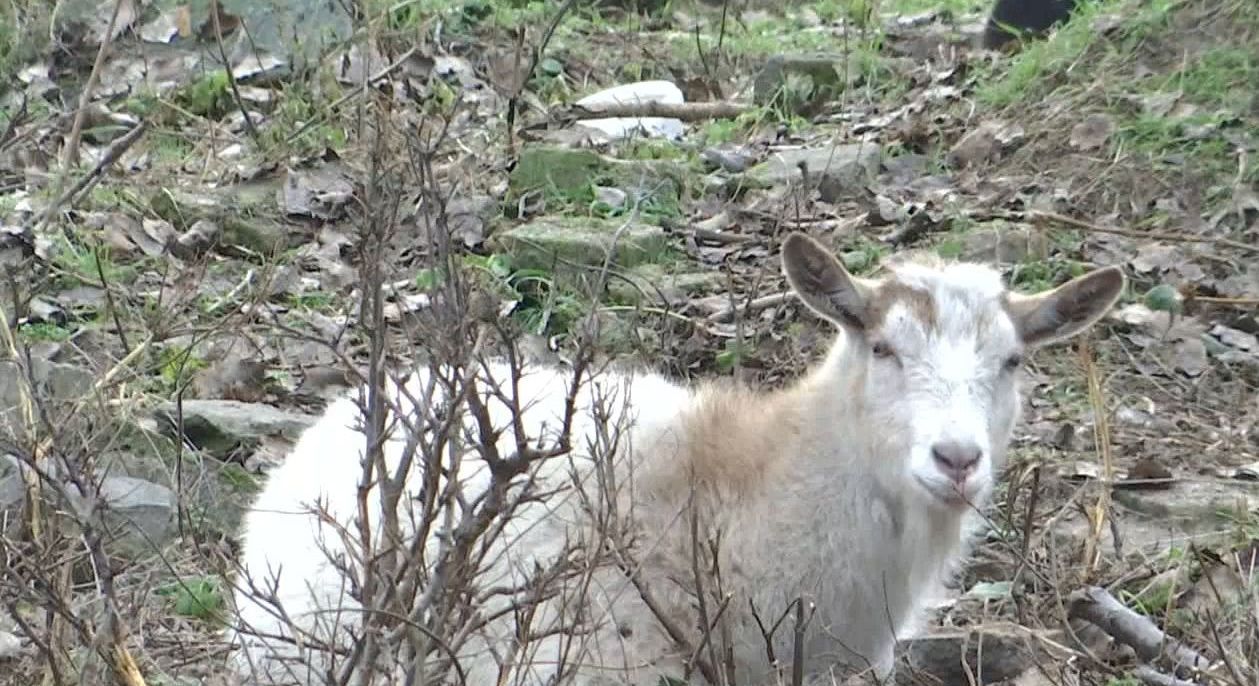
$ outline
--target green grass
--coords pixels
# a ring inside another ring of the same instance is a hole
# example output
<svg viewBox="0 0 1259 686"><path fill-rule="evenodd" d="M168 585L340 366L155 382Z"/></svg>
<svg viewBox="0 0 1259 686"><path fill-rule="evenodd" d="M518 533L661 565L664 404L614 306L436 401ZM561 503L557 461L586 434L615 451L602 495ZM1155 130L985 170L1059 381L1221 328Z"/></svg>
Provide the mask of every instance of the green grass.
<svg viewBox="0 0 1259 686"><path fill-rule="evenodd" d="M254 493L260 490L261 486L257 478L242 466L231 462L223 462L219 474L220 480L231 486L234 491L242 493Z"/></svg>
<svg viewBox="0 0 1259 686"><path fill-rule="evenodd" d="M150 137L150 151L155 162L174 165L184 164L194 152L194 146L188 139L174 132L164 131L156 131Z"/></svg>
<svg viewBox="0 0 1259 686"><path fill-rule="evenodd" d="M1222 108L1239 115L1245 113L1253 106L1259 86L1259 53L1233 46L1214 47L1200 55L1183 69L1167 78L1166 88L1179 90L1190 101L1209 107Z"/></svg>
<svg viewBox="0 0 1259 686"><path fill-rule="evenodd" d="M837 252L846 269L855 276L863 276L871 274L891 251L886 244L863 235L858 234L837 246Z"/></svg>
<svg viewBox="0 0 1259 686"><path fill-rule="evenodd" d="M1086 270L1085 266L1075 261L1056 257L1040 260L1028 260L1014 266L1010 278L1011 285L1023 292L1034 293L1051 289L1075 277L1082 275Z"/></svg>
<svg viewBox="0 0 1259 686"><path fill-rule="evenodd" d="M1004 107L1015 103L1032 101L1047 97L1059 84L1061 75L1071 72L1071 68L1093 41L1095 36L1089 25L1091 6L1086 5L1081 8L1081 13L1061 27L1051 39L1031 41L1006 65L999 64L979 78L979 85L976 90L976 99L982 104L992 107Z"/></svg>
<svg viewBox="0 0 1259 686"><path fill-rule="evenodd" d="M175 103L194 114L212 119L219 119L233 107L233 96L229 79L226 71L221 69L208 72L177 90L174 96Z"/></svg>
<svg viewBox="0 0 1259 686"><path fill-rule="evenodd" d="M933 10L947 11L956 16L966 14L972 14L989 11L992 3L985 0L883 0L879 5L880 10L885 13L898 13L907 14Z"/></svg>
<svg viewBox="0 0 1259 686"><path fill-rule="evenodd" d="M347 131L338 124L335 118L325 119L326 103L307 86L302 84L290 84L276 94L276 105L269 124L260 131L260 148L269 156L282 158L322 153L326 149L343 149L348 139Z"/></svg>
<svg viewBox="0 0 1259 686"><path fill-rule="evenodd" d="M173 391L189 381L196 372L209 366L208 362L192 354L191 348L173 346L162 349L158 356L159 370L159 377L168 391Z"/></svg>
<svg viewBox="0 0 1259 686"><path fill-rule="evenodd" d="M745 359L753 353L755 349L754 343L746 339L728 339L721 351L717 352L714 359L717 370L723 373L729 373Z"/></svg>
<svg viewBox="0 0 1259 686"><path fill-rule="evenodd" d="M102 274L107 283L130 283L137 279L145 260L137 260L128 264L120 264L111 258L111 252L108 247L85 247L71 242L63 236L58 236L54 241L55 248L52 253L52 262L59 272L55 280L59 288L70 288L82 285L100 286Z"/></svg>
<svg viewBox="0 0 1259 686"><path fill-rule="evenodd" d="M1182 158L1198 172L1226 177L1236 166L1234 145L1218 132L1241 121L1243 128L1248 117L1254 126L1254 107L1259 89L1259 57L1252 51L1229 45L1211 48L1189 59L1170 73L1146 78L1139 85L1142 92L1150 94L1180 93L1179 106L1191 108L1177 116L1159 116L1143 113L1136 113L1123 118L1120 123L1120 135L1124 145L1153 159Z"/></svg>
<svg viewBox="0 0 1259 686"><path fill-rule="evenodd" d="M1203 2L1180 3L1170 0L1134 3L1129 0L1098 0L1082 6L1076 16L1048 39L1032 41L1013 57L976 72L976 99L983 109L1033 108L1001 114L1014 118L1033 118L1038 110L1049 113L1059 125L1068 128L1088 114L1105 113L1114 121L1115 131L1097 157L1120 156L1114 172L1121 174L1136 164L1146 167L1172 185L1202 184L1208 210L1232 197L1237 161L1233 132L1259 127L1256 104L1259 97L1259 54L1252 48L1259 31L1259 17L1243 2L1232 1L1214 6ZM1123 23L1106 36L1098 35L1091 24L1102 13L1118 13ZM1147 106L1156 98L1172 98L1167 113ZM1259 170L1251 164L1243 181L1259 180Z"/></svg>
<svg viewBox="0 0 1259 686"><path fill-rule="evenodd" d="M176 614L206 621L217 621L222 619L222 612L225 606L223 593L218 580L212 577L206 576L183 579L154 590L156 594L169 599Z"/></svg>
<svg viewBox="0 0 1259 686"><path fill-rule="evenodd" d="M584 298L554 275L542 269L518 269L512 263L511 256L504 254L492 254L487 256L468 255L464 259L464 265L483 287L503 300L517 302L510 318L526 332L539 335L551 335L567 333L573 324L590 310ZM426 283L437 277L430 272L421 274Z"/></svg>
<svg viewBox="0 0 1259 686"><path fill-rule="evenodd" d="M1156 617L1160 617L1173 608L1175 599L1176 585L1170 582L1152 584L1138 592L1120 591L1120 598L1125 604L1144 615Z"/></svg>
<svg viewBox="0 0 1259 686"><path fill-rule="evenodd" d="M22 325L18 330L19 337L27 342L58 342L66 340L74 333L71 329L48 322L36 322Z"/></svg>
<svg viewBox="0 0 1259 686"><path fill-rule="evenodd" d="M331 309L335 303L335 299L332 294L321 292L309 292L298 294L290 294L287 299L290 306L299 310L327 311Z"/></svg>
<svg viewBox="0 0 1259 686"><path fill-rule="evenodd" d="M0 74L10 75L15 73L23 66L45 52L49 34L48 28L53 4L29 0L8 0L0 3ZM13 79L9 78L0 83L0 94L4 94ZM0 124L4 123L5 116L0 112Z"/></svg>

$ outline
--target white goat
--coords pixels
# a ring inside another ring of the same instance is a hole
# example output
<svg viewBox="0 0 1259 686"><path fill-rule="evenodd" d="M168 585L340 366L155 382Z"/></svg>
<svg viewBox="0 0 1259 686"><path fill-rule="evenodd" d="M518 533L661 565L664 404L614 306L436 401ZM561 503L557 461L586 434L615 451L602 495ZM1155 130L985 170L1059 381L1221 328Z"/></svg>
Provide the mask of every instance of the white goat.
<svg viewBox="0 0 1259 686"><path fill-rule="evenodd" d="M704 516L699 545L717 535L724 607L708 604L708 622L720 613L731 654L718 657L717 677L729 666L740 684L763 684L775 680L774 660L790 666L794 649L791 604L799 597L811 611L801 642L806 675L824 678L870 667L881 678L891 673L894 646L961 558L990 495L1021 406L1017 376L1026 350L1084 331L1115 303L1125 283L1119 268L1102 268L1035 296L1007 292L998 273L982 265L897 261L880 280L852 278L830 252L813 240L795 233L782 244L785 277L802 302L841 329L826 358L789 389L759 393L716 384L688 390L651 373L603 373L579 393L569 455L537 462L515 488L550 493L520 506L484 559L472 609L488 620L454 647L465 684L619 683L656 685L662 675L679 677L694 655L708 656L697 606L689 504ZM290 635L293 626L327 638L334 619L343 628L360 626L346 580L327 555L346 550L334 528L308 514L316 499L341 526L354 533L364 441L354 400L334 402L273 473L244 522L242 563L259 587L275 585L286 620L241 585L235 598L240 620L229 637L244 643L234 659L239 670L284 675L275 682L320 683L328 658L269 638ZM632 423L615 450L616 508L630 523L634 542L618 567L599 555L588 487L600 473L588 449L599 432L591 415L597 388L621 388ZM564 414L571 372L547 368L526 370L518 384L522 421L532 443L556 432ZM522 614L510 610L523 593L493 593L490 589L516 587L573 545L586 546L587 573L540 602L529 630L516 631ZM468 499L487 489L491 472L471 447L458 473ZM483 399L495 428L512 426L512 411L486 392ZM452 515L424 544L433 556L462 512L451 503ZM408 436L399 427L383 448L393 470ZM497 363L485 367L488 379L510 386L508 365ZM418 398L430 375L420 371L407 380L407 392ZM367 501L373 526L381 520L375 488ZM503 457L516 450L509 430L497 442ZM788 621L767 640L762 630L787 613ZM420 493L423 479L412 475L408 492ZM402 498L403 519L414 500ZM636 569L635 586L623 568Z"/></svg>

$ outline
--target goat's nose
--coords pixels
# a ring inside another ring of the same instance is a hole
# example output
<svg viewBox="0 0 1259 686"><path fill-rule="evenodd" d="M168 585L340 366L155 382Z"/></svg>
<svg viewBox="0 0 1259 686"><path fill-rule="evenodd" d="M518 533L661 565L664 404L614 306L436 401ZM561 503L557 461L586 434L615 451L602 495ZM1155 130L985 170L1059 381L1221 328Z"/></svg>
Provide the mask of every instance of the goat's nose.
<svg viewBox="0 0 1259 686"><path fill-rule="evenodd" d="M968 442L950 441L945 441L935 444L932 448L932 456L938 468L946 475L956 482L963 483L981 459L982 451L976 444Z"/></svg>

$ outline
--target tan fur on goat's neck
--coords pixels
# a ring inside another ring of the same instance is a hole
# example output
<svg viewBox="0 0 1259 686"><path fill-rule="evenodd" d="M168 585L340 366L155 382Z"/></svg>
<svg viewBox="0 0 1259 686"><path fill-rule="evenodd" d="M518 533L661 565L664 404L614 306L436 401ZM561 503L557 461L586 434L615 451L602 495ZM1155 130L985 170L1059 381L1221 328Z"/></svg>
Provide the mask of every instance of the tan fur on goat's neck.
<svg viewBox="0 0 1259 686"><path fill-rule="evenodd" d="M694 479L689 484L722 500L748 496L774 482L789 460L812 453L810 444L823 434L829 417L864 415L864 408L860 406L864 367L854 368L843 360L850 349L849 333L836 330L826 356L801 377L782 389L756 390L728 381L709 382L697 389L694 403L678 424L685 428L678 445L679 454L688 463L679 467ZM887 313L898 304L917 317L929 331L937 326L937 306L931 292L901 283L893 271L872 287L865 325L873 329L879 327ZM932 255L922 258L925 264L935 265Z"/></svg>
<svg viewBox="0 0 1259 686"><path fill-rule="evenodd" d="M685 412L679 453L687 462L684 468L699 489L735 497L747 496L773 481L772 477L783 465L802 428L800 395L795 388L769 391L758 391L729 383L707 385L697 392L694 405Z"/></svg>
<svg viewBox="0 0 1259 686"><path fill-rule="evenodd" d="M677 454L683 461L672 474L689 477L682 481L670 480L667 489L690 488L722 502L758 496L773 486L797 461L815 453L815 448L834 427L827 425L825 416L836 416L836 403L849 403L847 410L861 414L859 387L863 381L864 369L845 369L844 358L850 346L846 333L837 332L827 355L804 375L781 389L757 390L729 381L710 382L697 389L692 405L685 410L678 423L682 428L676 444Z"/></svg>

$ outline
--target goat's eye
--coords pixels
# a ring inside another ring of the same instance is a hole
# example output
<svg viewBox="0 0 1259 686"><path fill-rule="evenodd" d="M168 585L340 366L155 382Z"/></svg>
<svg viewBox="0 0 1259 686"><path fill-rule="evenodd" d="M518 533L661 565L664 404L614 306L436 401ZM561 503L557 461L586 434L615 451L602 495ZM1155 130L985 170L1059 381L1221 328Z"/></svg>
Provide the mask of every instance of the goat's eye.
<svg viewBox="0 0 1259 686"><path fill-rule="evenodd" d="M1014 371L1023 365L1023 356L1019 354L1015 354L1007 357L1003 363L1003 370L1008 371Z"/></svg>
<svg viewBox="0 0 1259 686"><path fill-rule="evenodd" d="M896 359L896 352L885 342L881 341L877 341L871 345L871 351L874 357L882 359Z"/></svg>

